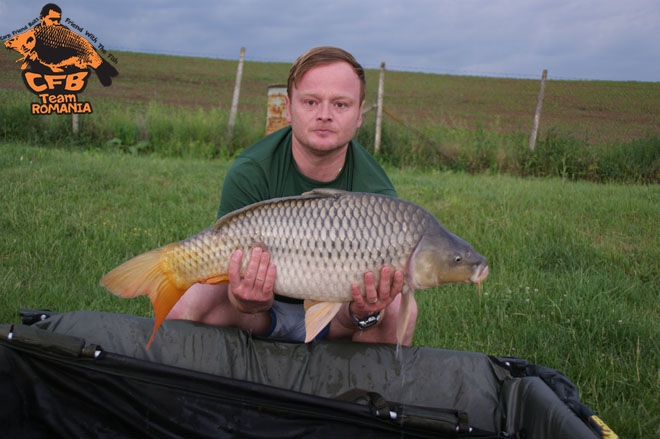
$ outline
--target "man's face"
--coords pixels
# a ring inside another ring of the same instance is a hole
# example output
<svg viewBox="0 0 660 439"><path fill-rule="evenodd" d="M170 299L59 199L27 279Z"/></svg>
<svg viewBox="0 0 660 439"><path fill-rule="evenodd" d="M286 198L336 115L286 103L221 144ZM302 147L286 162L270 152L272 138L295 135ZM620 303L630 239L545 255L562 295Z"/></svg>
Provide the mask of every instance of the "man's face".
<svg viewBox="0 0 660 439"><path fill-rule="evenodd" d="M287 121L292 125L294 140L300 146L319 154L328 153L344 147L350 141L361 124L363 102L360 102L360 80L349 64L344 62L338 62L327 65L319 66L310 69L293 88L290 99L286 97Z"/></svg>
<svg viewBox="0 0 660 439"><path fill-rule="evenodd" d="M60 25L61 23L61 14L53 10L49 10L47 15L40 17L41 19L41 24L46 25L44 26L55 25Z"/></svg>

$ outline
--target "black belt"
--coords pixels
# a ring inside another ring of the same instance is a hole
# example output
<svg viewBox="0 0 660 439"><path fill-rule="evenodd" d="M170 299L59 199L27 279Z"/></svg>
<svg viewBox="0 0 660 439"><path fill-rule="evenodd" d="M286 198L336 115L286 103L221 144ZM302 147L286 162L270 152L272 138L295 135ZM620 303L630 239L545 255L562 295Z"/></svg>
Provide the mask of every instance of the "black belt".
<svg viewBox="0 0 660 439"><path fill-rule="evenodd" d="M292 304L300 304L304 303L304 300L296 298L293 298L276 294L275 293L274 299L280 302L282 302Z"/></svg>

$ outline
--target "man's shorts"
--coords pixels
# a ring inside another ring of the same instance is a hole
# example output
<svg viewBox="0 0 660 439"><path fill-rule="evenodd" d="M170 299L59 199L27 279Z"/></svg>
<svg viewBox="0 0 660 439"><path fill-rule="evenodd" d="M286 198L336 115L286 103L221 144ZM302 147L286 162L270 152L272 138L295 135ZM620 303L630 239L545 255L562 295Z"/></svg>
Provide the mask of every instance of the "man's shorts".
<svg viewBox="0 0 660 439"><path fill-rule="evenodd" d="M272 322L266 337L286 341L304 342L306 334L305 327L305 312L303 303L288 303L275 300L272 306L269 310ZM330 325L328 324L315 338L315 340L321 339L327 334Z"/></svg>

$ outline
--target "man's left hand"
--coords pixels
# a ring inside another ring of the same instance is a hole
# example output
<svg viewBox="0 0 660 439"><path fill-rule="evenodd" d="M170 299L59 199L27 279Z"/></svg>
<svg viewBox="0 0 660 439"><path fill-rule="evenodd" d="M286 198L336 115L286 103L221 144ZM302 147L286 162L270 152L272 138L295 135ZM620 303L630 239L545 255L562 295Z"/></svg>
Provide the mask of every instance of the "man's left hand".
<svg viewBox="0 0 660 439"><path fill-rule="evenodd" d="M358 318L365 318L385 309L390 305L397 295L401 293L403 288L404 276L403 272L400 270L393 271L391 267L387 266L383 266L380 271L380 276L377 286L374 273L370 271L364 274L364 296L360 284L356 283L351 285L351 293L354 301L349 304L349 309L352 314Z"/></svg>

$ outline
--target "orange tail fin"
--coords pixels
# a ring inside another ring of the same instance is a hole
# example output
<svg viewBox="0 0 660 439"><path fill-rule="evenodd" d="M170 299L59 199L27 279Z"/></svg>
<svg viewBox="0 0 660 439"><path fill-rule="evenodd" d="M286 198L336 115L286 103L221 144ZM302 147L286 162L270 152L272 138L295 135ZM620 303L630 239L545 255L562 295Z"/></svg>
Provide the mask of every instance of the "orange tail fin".
<svg viewBox="0 0 660 439"><path fill-rule="evenodd" d="M155 323L153 331L146 346L148 350L154 339L156 332L170 311L185 292L189 286L179 287L164 270L161 261L162 256L167 250L167 246L137 256L112 270L101 279L100 284L116 295L123 298L131 298L147 294L153 306L155 317Z"/></svg>

